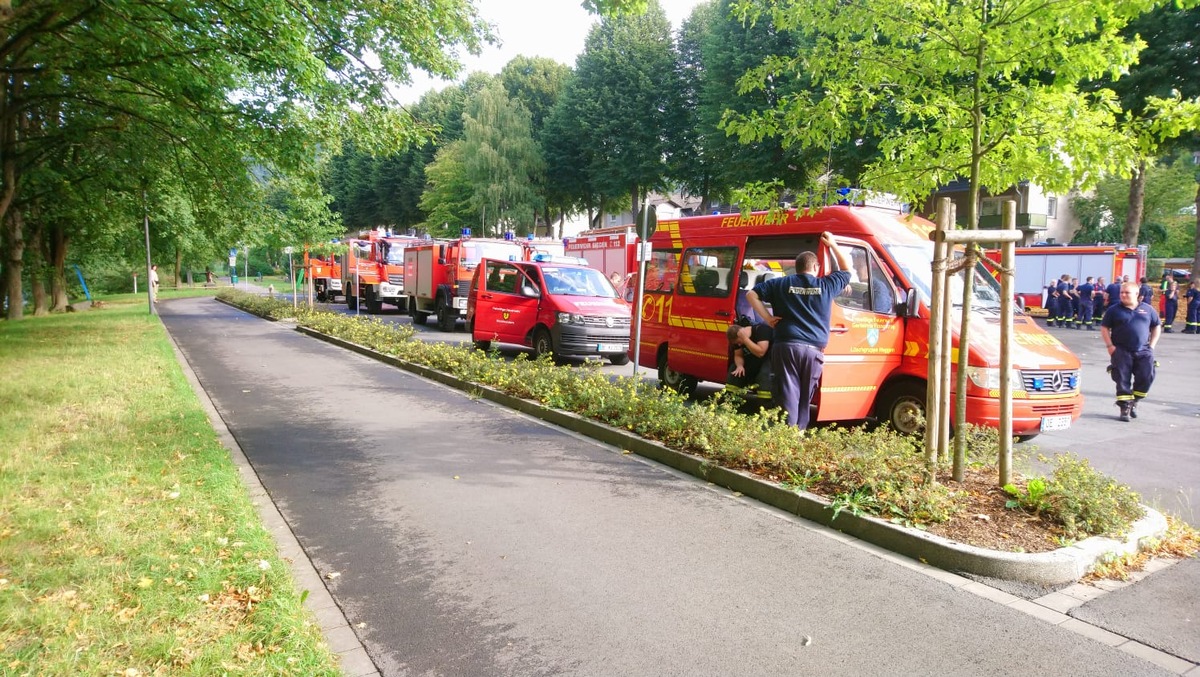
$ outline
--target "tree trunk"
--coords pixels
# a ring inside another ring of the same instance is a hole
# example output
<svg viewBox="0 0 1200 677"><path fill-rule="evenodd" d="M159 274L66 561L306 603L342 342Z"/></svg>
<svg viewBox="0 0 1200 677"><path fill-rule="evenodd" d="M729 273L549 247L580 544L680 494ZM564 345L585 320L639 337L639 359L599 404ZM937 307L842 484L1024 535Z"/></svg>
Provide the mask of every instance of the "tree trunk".
<svg viewBox="0 0 1200 677"><path fill-rule="evenodd" d="M1147 171L1146 161L1142 160L1138 165L1130 179L1130 186L1128 208L1123 235L1123 242L1128 246L1136 246L1138 242L1140 229L1142 223L1144 208L1146 169Z"/></svg>
<svg viewBox="0 0 1200 677"><path fill-rule="evenodd" d="M66 228L61 224L53 224L51 230L49 245L50 253L48 257L51 263L51 312L65 312L69 304L69 300L66 288L65 261L69 239L66 234Z"/></svg>
<svg viewBox="0 0 1200 677"><path fill-rule="evenodd" d="M182 259L181 249L176 245L175 252L175 269L174 274L175 286L176 290L181 288L181 281Z"/></svg>
<svg viewBox="0 0 1200 677"><path fill-rule="evenodd" d="M31 229L29 239L29 268L34 316L44 316L49 314L45 280L46 267L45 246L43 239L43 226L35 213L34 220L36 225Z"/></svg>
<svg viewBox="0 0 1200 677"><path fill-rule="evenodd" d="M23 237L22 221L19 210L11 210L3 220L7 259L5 263L6 281L5 295L8 299L7 320L21 320L24 316L22 277L22 272L25 244Z"/></svg>

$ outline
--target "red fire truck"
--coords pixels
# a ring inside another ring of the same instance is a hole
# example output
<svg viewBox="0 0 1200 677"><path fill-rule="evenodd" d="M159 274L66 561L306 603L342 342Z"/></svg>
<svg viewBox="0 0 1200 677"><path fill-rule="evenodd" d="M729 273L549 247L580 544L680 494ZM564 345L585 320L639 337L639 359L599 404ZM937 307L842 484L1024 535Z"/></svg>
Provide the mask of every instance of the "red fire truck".
<svg viewBox="0 0 1200 677"><path fill-rule="evenodd" d="M1146 274L1147 245L1128 247L1124 245L1038 245L1016 248L1015 294L1027 312L1044 309L1044 291L1051 281L1058 280L1064 274L1077 278L1081 284L1089 277L1104 277L1106 284L1127 275L1131 281L1137 281ZM998 251L988 251L988 257L999 263L1000 256Z"/></svg>
<svg viewBox="0 0 1200 677"><path fill-rule="evenodd" d="M311 254L306 244L304 254L304 269L308 278L312 281L314 293L318 302L325 302L334 300L337 296L342 294L341 267L334 255L323 256Z"/></svg>
<svg viewBox="0 0 1200 677"><path fill-rule="evenodd" d="M579 257L585 259L589 265L609 276L614 272L618 273L621 280L626 280L629 275L637 271L636 252L638 237L632 226L620 226L587 230L565 240L564 249L567 255Z"/></svg>
<svg viewBox="0 0 1200 677"><path fill-rule="evenodd" d="M379 313L384 303L392 304L402 311L406 309L406 299L403 282L403 265L405 249L422 241L412 236L390 236L373 230L366 239L347 239L347 251L342 260L341 275L347 306L351 309L357 309L361 304L370 313Z"/></svg>
<svg viewBox="0 0 1200 677"><path fill-rule="evenodd" d="M452 241L424 241L405 250L403 260L403 284L408 301L409 312L416 324L424 324L430 315L436 315L439 330L449 332L455 330L458 319L466 317L467 299L472 274L483 258L518 261L528 259L527 248L517 240L472 238L468 234Z"/></svg>

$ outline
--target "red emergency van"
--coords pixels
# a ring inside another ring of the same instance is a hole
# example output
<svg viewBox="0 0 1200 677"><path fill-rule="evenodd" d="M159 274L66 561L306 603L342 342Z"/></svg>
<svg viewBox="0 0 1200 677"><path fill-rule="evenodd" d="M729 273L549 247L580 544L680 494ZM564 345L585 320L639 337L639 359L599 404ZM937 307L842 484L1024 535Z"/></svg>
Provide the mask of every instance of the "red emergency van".
<svg viewBox="0 0 1200 677"><path fill-rule="evenodd" d="M550 354L556 359L566 356L601 356L616 365L627 364L631 321L630 306L617 293L606 277L579 258L536 255L533 261L483 259L475 270L467 300L467 325L476 347L487 351L493 342L521 345L532 348L536 356Z"/></svg>
<svg viewBox="0 0 1200 677"><path fill-rule="evenodd" d="M917 432L924 417L926 388L933 224L923 219L877 208L833 206L818 211L712 215L659 222L651 240L653 250L647 268L639 361L642 366L657 367L661 382L685 392L702 380L724 384L729 365L726 329L749 309L743 295L761 279L793 273L795 256L805 250L818 253L822 275L830 272L830 256L820 242L821 232L829 230L852 261L850 286L834 302L823 378L814 402L814 421L849 421L878 417L902 432ZM1079 387L1080 361L1069 349L1020 311L1014 320L1013 372L999 374L1000 286L981 264L975 271L966 420L976 424L998 426L1000 378L1009 378L1013 386L1013 433L1026 439L1042 431L1066 429L1080 415L1083 398ZM951 279L951 297L961 299L962 273ZM954 342L956 351L959 320L953 320Z"/></svg>

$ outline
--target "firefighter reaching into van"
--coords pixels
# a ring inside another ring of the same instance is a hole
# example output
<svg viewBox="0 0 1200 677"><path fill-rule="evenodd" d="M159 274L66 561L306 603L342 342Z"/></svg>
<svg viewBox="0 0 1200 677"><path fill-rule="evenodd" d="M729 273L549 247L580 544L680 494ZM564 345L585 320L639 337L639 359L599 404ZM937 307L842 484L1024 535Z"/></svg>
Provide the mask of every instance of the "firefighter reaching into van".
<svg viewBox="0 0 1200 677"><path fill-rule="evenodd" d="M747 299L756 313L774 329L774 341L771 351L771 361L774 377L772 394L775 404L785 410L788 424L803 429L808 428L811 403L822 374L824 362L824 350L829 340L831 307L835 299L850 282L850 259L838 246L831 233L822 232L821 240L833 254L836 270L825 276L818 278L819 262L816 253L804 250L795 259L795 274L757 283L747 295ZM774 312L768 312L765 303L770 303Z"/></svg>

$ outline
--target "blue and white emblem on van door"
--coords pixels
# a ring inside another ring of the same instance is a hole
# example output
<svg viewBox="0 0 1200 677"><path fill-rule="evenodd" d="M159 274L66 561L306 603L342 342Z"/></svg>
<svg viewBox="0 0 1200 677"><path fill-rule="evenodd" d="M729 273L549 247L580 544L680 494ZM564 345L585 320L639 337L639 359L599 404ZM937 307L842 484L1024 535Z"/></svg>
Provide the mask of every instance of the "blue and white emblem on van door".
<svg viewBox="0 0 1200 677"><path fill-rule="evenodd" d="M878 342L880 334L880 330L877 328L871 328L867 330L867 342L870 347L875 347Z"/></svg>

